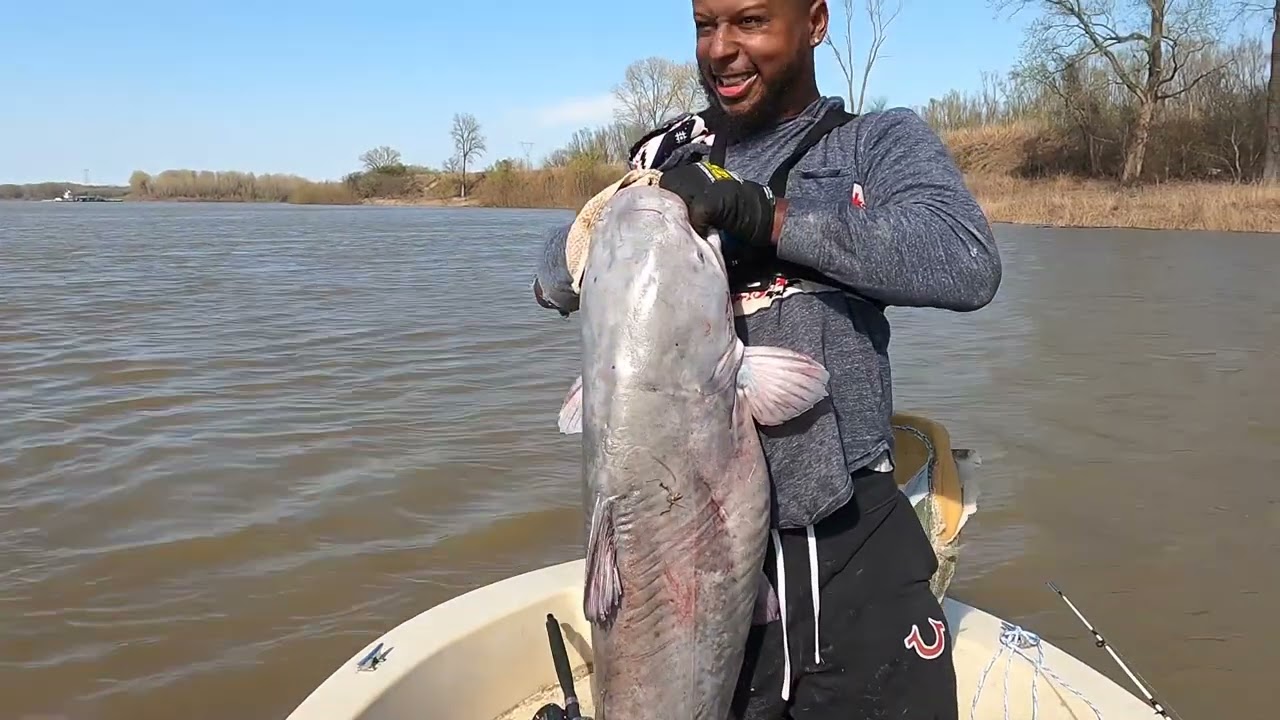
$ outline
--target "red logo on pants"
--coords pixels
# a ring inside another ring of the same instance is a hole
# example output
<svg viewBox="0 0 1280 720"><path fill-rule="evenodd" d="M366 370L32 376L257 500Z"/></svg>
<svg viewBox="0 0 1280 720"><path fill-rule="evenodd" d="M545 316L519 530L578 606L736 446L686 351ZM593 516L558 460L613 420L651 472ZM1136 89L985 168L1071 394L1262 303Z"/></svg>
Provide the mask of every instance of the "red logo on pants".
<svg viewBox="0 0 1280 720"><path fill-rule="evenodd" d="M925 644L917 625L913 624L910 632L904 639L904 647L914 650L922 658L926 660L933 660L941 655L945 647L945 626L943 622L928 617L928 622L932 627L935 635L935 639L932 644Z"/></svg>

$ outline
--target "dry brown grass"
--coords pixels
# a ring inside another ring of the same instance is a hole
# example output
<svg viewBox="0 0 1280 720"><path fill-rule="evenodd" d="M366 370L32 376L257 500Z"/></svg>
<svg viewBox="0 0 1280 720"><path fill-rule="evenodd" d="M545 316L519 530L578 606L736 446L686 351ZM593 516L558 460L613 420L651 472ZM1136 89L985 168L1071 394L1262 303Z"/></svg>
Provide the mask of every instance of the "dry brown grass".
<svg viewBox="0 0 1280 720"><path fill-rule="evenodd" d="M409 174L396 178L374 178L366 182L368 187L361 200L364 204L448 207L477 207L577 209L596 193L622 175L626 167L582 161L563 167L526 170L507 163L482 171L469 173L467 179L467 200L460 199L461 177L455 173L427 173Z"/></svg>
<svg viewBox="0 0 1280 720"><path fill-rule="evenodd" d="M1125 188L1115 182L1062 175L1046 178L1026 177L1046 171L1046 160L1061 152L1061 143L1047 129L1026 122L1006 125L950 131L943 138L965 174L968 185L992 221L1064 227L1115 227L1280 232L1280 187L1222 182L1176 182Z"/></svg>
<svg viewBox="0 0 1280 720"><path fill-rule="evenodd" d="M966 174L1018 175L1025 171L1029 148L1037 148L1048 144L1049 133L1046 128L1030 122L1017 122L1004 125L967 128L949 131L943 134L943 139L958 164Z"/></svg>
<svg viewBox="0 0 1280 720"><path fill-rule="evenodd" d="M1280 187L1210 183L1176 183L1127 189L1110 182L1065 178L1030 180L987 174L967 175L967 183L991 221L1065 227L1111 227L1280 232Z"/></svg>
<svg viewBox="0 0 1280 720"><path fill-rule="evenodd" d="M578 209L603 188L615 181L627 171L623 165L598 164L588 161L577 161L564 166L529 171L511 168L490 171L485 175L484 182L477 187L476 196L479 204L492 207L521 208L549 208Z"/></svg>
<svg viewBox="0 0 1280 720"><path fill-rule="evenodd" d="M969 186L993 222L1070 227L1115 227L1280 232L1280 187L1222 182L1183 182L1125 188L1112 181L1094 180L1062 174L1043 179L1033 176L1054 172L1055 162L1068 148L1050 129L1030 122L950 131L942 136L964 173ZM457 200L457 177L442 175L432 176L426 184L400 196L368 198L366 203L462 206L576 208L626 170L620 166L593 163L584 159L562 167L526 171L510 166L478 173L469 178L468 200Z"/></svg>

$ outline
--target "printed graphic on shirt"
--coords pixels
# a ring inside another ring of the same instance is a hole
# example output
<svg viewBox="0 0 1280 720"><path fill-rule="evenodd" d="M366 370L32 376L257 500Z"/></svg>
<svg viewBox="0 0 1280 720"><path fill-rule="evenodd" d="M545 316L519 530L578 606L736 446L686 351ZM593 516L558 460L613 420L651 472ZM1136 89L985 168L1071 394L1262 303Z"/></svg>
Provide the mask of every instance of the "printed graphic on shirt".
<svg viewBox="0 0 1280 720"><path fill-rule="evenodd" d="M748 316L773 305L779 299L801 293L832 292L829 288L821 287L802 280L777 277L770 283L761 287L744 292L731 294L731 300L735 316Z"/></svg>
<svg viewBox="0 0 1280 720"><path fill-rule="evenodd" d="M946 637L944 623L929 617L928 622L931 627L935 638L930 642L925 642L918 626L913 624L910 632L904 639L904 647L914 650L918 656L926 660L932 660L941 656L945 648Z"/></svg>
<svg viewBox="0 0 1280 720"><path fill-rule="evenodd" d="M858 208L862 209L866 208L863 188L860 183L855 183L852 190L851 199L852 205Z"/></svg>

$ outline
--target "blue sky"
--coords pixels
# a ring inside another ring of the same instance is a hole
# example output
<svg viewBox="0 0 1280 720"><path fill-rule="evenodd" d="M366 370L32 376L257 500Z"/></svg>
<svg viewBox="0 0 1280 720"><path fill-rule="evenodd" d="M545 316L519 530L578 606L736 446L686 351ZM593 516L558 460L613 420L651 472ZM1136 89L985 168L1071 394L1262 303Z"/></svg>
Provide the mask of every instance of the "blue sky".
<svg viewBox="0 0 1280 720"><path fill-rule="evenodd" d="M92 182L124 183L135 168L153 172L171 168L295 173L316 179L335 179L359 166L358 155L370 147L387 144L399 149L407 162L439 166L451 153L448 129L454 111L476 114L489 141L483 164L502 157L523 157L522 141L532 142L535 161L563 143L575 129L609 120L611 90L631 61L655 54L680 61L693 59L693 37L690 0L631 2L498 0L471 5L457 0L338 2L319 0L107 3L65 0L46 3L10 3L0 15L0 99L0 182L81 181L86 168ZM918 105L953 88L975 88L983 70L1007 71L1016 58L1027 17L998 16L986 0L904 0L870 84L869 96L885 96L891 105ZM841 94L842 79L828 47L819 48L819 83L824 93ZM838 0L832 0L833 26L842 27Z"/></svg>

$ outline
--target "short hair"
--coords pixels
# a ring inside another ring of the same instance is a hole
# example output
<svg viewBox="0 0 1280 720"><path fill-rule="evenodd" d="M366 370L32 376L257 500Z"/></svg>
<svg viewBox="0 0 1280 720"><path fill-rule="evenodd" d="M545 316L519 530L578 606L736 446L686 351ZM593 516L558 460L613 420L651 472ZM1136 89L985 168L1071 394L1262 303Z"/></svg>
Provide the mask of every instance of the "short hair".
<svg viewBox="0 0 1280 720"><path fill-rule="evenodd" d="M812 7L820 2L825 0L792 0L792 6L796 11L800 11L807 14Z"/></svg>

